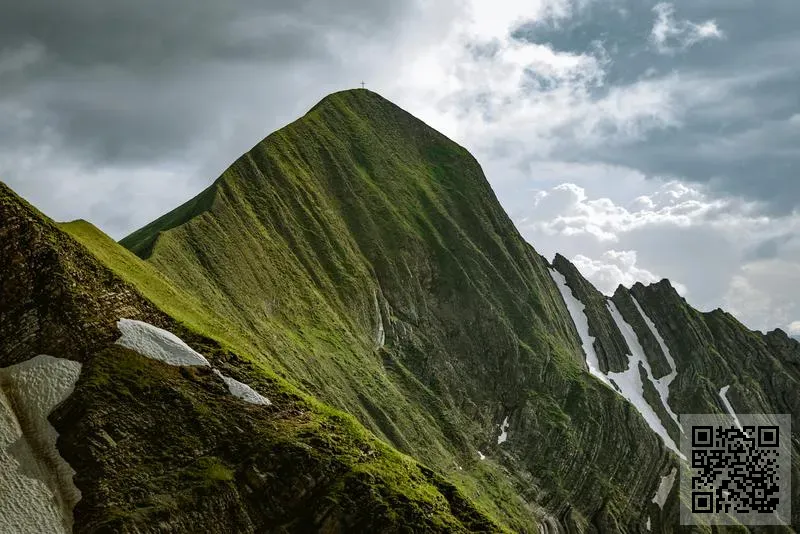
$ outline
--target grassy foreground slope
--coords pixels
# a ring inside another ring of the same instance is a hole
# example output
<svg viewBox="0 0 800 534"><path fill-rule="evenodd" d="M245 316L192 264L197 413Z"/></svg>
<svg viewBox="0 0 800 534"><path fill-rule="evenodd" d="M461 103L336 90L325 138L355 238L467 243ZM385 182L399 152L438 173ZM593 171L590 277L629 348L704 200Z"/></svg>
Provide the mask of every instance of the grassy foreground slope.
<svg viewBox="0 0 800 534"><path fill-rule="evenodd" d="M278 378L247 363L249 355L235 352L195 330L194 323L212 330L218 327L213 316L205 317L203 307L173 288L141 261L83 222L66 226L91 246L93 253L0 183L0 368L23 361L42 353L83 363L75 391L50 418L59 434L57 448L75 471L75 482L82 495L74 511L76 533L232 532L503 532L501 528L477 509L457 488L429 469L378 440L350 416L319 403ZM228 394L226 385L207 368L174 368L113 344L120 335L115 324L121 316L142 320L174 332L226 373L252 385L272 400L272 406L251 406ZM158 307L180 307L179 321Z"/></svg>
<svg viewBox="0 0 800 534"><path fill-rule="evenodd" d="M390 444L448 475L496 517L518 531L534 531L535 505L543 506L564 525L578 531L640 531L651 512L649 502L671 458L632 407L587 374L575 329L544 261L522 238L504 213L475 159L463 148L373 92L358 89L330 95L299 120L274 133L240 157L204 194L121 241L178 287L228 321L237 335L255 347L253 365L272 371L326 402L350 412ZM509 423L509 440L498 440L505 418Z"/></svg>

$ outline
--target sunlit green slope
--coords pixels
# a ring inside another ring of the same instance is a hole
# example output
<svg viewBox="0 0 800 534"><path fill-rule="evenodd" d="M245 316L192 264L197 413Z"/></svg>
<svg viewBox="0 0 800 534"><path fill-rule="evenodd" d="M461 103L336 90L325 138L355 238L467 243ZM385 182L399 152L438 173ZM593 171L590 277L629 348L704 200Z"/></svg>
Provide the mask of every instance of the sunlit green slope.
<svg viewBox="0 0 800 534"><path fill-rule="evenodd" d="M574 523L642 523L646 499L632 500L629 495L653 492L668 454L629 405L586 374L574 327L542 258L521 237L500 206L477 162L466 150L375 93L357 89L329 95L302 118L266 138L238 160L202 195L121 241L172 282L224 318L256 348L257 361L326 402L350 412L388 442L459 481L486 509L518 530L533 530L534 503L544 504L555 514L570 513ZM512 439L499 444L500 424L509 416ZM655 466L643 473L636 463Z"/></svg>

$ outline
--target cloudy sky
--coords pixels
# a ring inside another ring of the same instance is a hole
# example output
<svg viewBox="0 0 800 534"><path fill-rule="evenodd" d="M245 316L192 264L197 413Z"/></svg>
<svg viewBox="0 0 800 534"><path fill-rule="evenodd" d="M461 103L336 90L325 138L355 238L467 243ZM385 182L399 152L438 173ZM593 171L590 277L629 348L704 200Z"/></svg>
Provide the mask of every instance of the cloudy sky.
<svg viewBox="0 0 800 534"><path fill-rule="evenodd" d="M757 330L779 327L800 335L800 177L796 176L800 152L800 4L795 0L679 0L663 3L640 0L337 0L141 0L137 2L114 0L0 0L0 178L55 219L86 218L118 239L202 190L231 162L268 133L299 116L329 92L356 86L361 81L469 148L482 163L494 189L526 238L548 258L558 251L572 259L601 290L668 277L700 309L726 308Z"/></svg>

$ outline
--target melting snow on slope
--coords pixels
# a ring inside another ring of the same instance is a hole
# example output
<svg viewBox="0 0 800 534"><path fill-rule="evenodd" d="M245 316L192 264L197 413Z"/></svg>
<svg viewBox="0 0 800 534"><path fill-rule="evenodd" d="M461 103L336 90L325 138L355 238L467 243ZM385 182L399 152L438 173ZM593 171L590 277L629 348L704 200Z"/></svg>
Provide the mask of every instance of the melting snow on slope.
<svg viewBox="0 0 800 534"><path fill-rule="evenodd" d="M375 343L379 348L385 346L385 331L383 323L382 314L380 308L377 292L373 292L374 298L375 310L377 321L377 329L375 335Z"/></svg>
<svg viewBox="0 0 800 534"><path fill-rule="evenodd" d="M555 269L548 269L561 294L577 330L582 343L583 349L586 356L586 361L590 374L596 377L604 383L611 387L609 380L600 370L599 359L595 350L594 345L595 338L589 334L589 328L588 319L585 313L585 306L576 298L567 284L565 277Z"/></svg>
<svg viewBox="0 0 800 534"><path fill-rule="evenodd" d="M674 484L676 475L676 470L674 467L668 475L663 476L656 493L651 502L655 503L662 509Z"/></svg>
<svg viewBox="0 0 800 534"><path fill-rule="evenodd" d="M653 375L643 350L633 329L623 318L613 301L608 301L607 306L618 329L622 334L630 351L627 370L619 373L608 373L608 377L619 389L622 395L633 404L643 417L653 431L659 435L667 446L682 458L685 458L669 435L657 414L644 398L644 392L640 368L640 363L651 380Z"/></svg>
<svg viewBox="0 0 800 534"><path fill-rule="evenodd" d="M628 368L625 372L604 374L599 367L599 359L593 345L595 338L589 335L589 326L584 305L576 298L567 284L564 276L554 269L549 269L553 279L559 289L577 330L582 343L589 372L633 404L654 432L660 436L667 447L674 451L679 457L684 458L664 427L656 413L644 398L643 385L638 363L644 367L647 377L654 385L669 413L673 415L667 403L669 383L674 379L675 368L674 361L669 355L669 361L674 372L657 381L652 379L653 374L643 350L633 329L622 317L614 303L609 301L607 305L612 317L630 349ZM658 334L657 339L663 340Z"/></svg>
<svg viewBox="0 0 800 534"><path fill-rule="evenodd" d="M123 336L115 343L133 350L147 357L161 361L171 365L180 366L210 366L209 362L203 356L192 349L179 338L172 333L144 322L128 319L119 319L117 326Z"/></svg>
<svg viewBox="0 0 800 534"><path fill-rule="evenodd" d="M652 372L648 375L660 396L662 404L682 432L684 432L679 422L678 416L674 413L669 404L669 386L673 382L677 375L677 368L674 360L663 338L653 322L641 307L635 297L631 297L635 306L653 335L656 339L666 359L671 370L670 373L657 380L653 378Z"/></svg>
<svg viewBox="0 0 800 534"><path fill-rule="evenodd" d="M80 373L81 363L41 355L19 364L0 369L0 532L29 533L71 533L73 520L72 511L81 496L72 479L75 472L60 455L56 447L57 433L47 419L53 409L71 395Z"/></svg>
<svg viewBox="0 0 800 534"><path fill-rule="evenodd" d="M737 427L741 430L743 428L732 406L727 397L727 393L730 387L731 386L727 385L719 390L719 395L726 408L728 412L734 420Z"/></svg>
<svg viewBox="0 0 800 534"><path fill-rule="evenodd" d="M139 353L146 357L157 360L176 366L210 366L208 360L190 347L182 340L170 332L144 322L128 319L120 319L117 324L122 336L116 343ZM246 384L224 375L216 369L213 370L226 384L230 393L238 398L252 404L270 406L271 402Z"/></svg>
<svg viewBox="0 0 800 534"><path fill-rule="evenodd" d="M507 441L508 435L508 429L509 425L508 420L508 416L506 416L501 426L501 433L497 440L498 445L503 443Z"/></svg>
<svg viewBox="0 0 800 534"><path fill-rule="evenodd" d="M271 405L270 401L254 390L248 385L222 374L218 369L213 369L214 373L222 379L227 386L230 393L234 396L252 404L261 405Z"/></svg>

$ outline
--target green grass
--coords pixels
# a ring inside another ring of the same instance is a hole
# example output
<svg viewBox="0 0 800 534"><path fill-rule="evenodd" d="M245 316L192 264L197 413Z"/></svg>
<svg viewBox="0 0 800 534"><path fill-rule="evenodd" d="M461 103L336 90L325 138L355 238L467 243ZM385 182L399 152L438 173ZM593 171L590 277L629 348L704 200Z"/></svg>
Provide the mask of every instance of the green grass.
<svg viewBox="0 0 800 534"><path fill-rule="evenodd" d="M327 97L302 118L266 138L238 160L204 193L121 241L147 262L119 250L110 240L80 222L65 227L140 291L191 329L215 339L250 363L254 379L265 378L300 396L355 433L369 431L401 452L444 474L486 514L514 531L533 530L540 512L531 502L561 510L569 502L578 523L588 523L602 508L607 525L639 522L658 478L654 471L642 477L640 466L665 462L664 450L632 407L587 375L572 322L540 256L524 241L500 206L478 164L466 150L370 91L347 91ZM689 336L675 345L692 349L678 358L706 358L712 367L725 364L710 348L723 330L740 328L724 318L710 326L681 305L672 310L700 336L700 349ZM403 480L407 458L388 451L382 461L353 465L360 482L394 471ZM509 444L496 446L497 425L509 413L516 424ZM387 335L387 346L376 348L376 296ZM613 325L595 321L610 347L621 340ZM426 483L411 491L424 501L440 491ZM708 404L708 386L691 398L694 407ZM605 298L591 290L590 311L605 307ZM487 452L492 461L477 462L475 450ZM757 343L756 337L746 336L742 342ZM296 437L296 429L286 428L286 435ZM689 399L678 391L675 400Z"/></svg>
<svg viewBox="0 0 800 534"><path fill-rule="evenodd" d="M343 409L388 443L445 474L461 463L466 471L453 478L460 487L483 486L481 505L492 517L518 530L534 527L536 514L522 500L499 497L519 493L533 476L553 493L579 479L580 468L558 463L559 451L551 442L519 443L526 459L512 475L493 463L477 465L475 449L488 447L486 453L503 456L496 444L496 427L508 409L530 421L528 435L546 437L534 430L569 425L600 425L607 392L588 388L571 323L543 259L523 240L499 204L475 159L463 148L372 92L357 91L332 94L299 120L269 136L231 166L200 196L122 241L169 281L168 287L188 294L220 318L227 345L248 357L257 370L272 373L337 409ZM125 267L139 287L156 299L168 293L151 274ZM532 411L527 392L542 389L559 391L549 399L547 421ZM389 345L375 351L375 294L379 297ZM220 339L213 327L174 308L175 317ZM588 485L568 495L580 506L587 498ZM592 475L601 486L609 475L599 470ZM598 452L579 451L589 463Z"/></svg>

